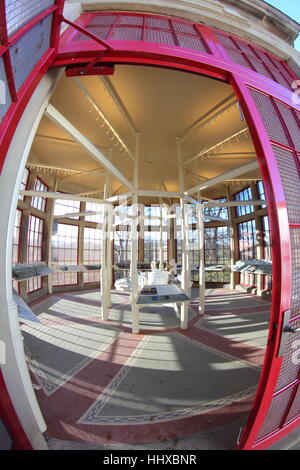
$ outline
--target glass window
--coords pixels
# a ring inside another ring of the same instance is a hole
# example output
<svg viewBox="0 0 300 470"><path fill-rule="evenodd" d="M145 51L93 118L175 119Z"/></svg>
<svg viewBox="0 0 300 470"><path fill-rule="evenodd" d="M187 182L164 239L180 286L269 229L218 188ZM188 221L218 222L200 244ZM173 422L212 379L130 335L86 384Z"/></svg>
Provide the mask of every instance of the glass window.
<svg viewBox="0 0 300 470"><path fill-rule="evenodd" d="M160 261L160 231L144 231L144 262ZM162 235L163 245L163 261L167 261L168 257L168 244L167 233L163 231Z"/></svg>
<svg viewBox="0 0 300 470"><path fill-rule="evenodd" d="M257 245L256 226L255 221L253 218L252 220L239 224L238 225L239 247L239 255L241 260L252 260L257 258ZM254 286L256 281L255 280L255 275L250 273L245 272L240 274L240 283L249 286Z"/></svg>
<svg viewBox="0 0 300 470"><path fill-rule="evenodd" d="M65 214L72 213L76 213L80 211L80 201L69 200L61 199L57 199L56 201L55 199L54 210L54 215L57 216L61 215L62 216ZM75 217L70 217L70 218L79 220L78 219L80 218L77 216L73 216Z"/></svg>
<svg viewBox="0 0 300 470"><path fill-rule="evenodd" d="M205 240L205 265L215 265L222 264L220 265L230 264L230 243L229 226L224 226L220 227L204 228Z"/></svg>
<svg viewBox="0 0 300 470"><path fill-rule="evenodd" d="M130 263L131 257L131 236L130 227L127 231L125 226L124 229L121 229L114 231L114 264L119 263L126 262ZM115 279L129 277L129 270L123 270L116 268L114 274Z"/></svg>
<svg viewBox="0 0 300 470"><path fill-rule="evenodd" d="M101 264L101 259L102 237L102 229L90 228L84 227L84 242L83 263L89 265L97 264ZM100 271L92 271L84 274L84 283L95 282L100 282Z"/></svg>
<svg viewBox="0 0 300 470"><path fill-rule="evenodd" d="M65 224L59 223L58 226L57 233L52 238L52 261L60 265L77 265L78 261L78 241L79 227L74 225ZM77 284L77 273L71 272L67 273L61 272L53 275L53 285L64 285Z"/></svg>
<svg viewBox="0 0 300 470"><path fill-rule="evenodd" d="M257 184L257 190L258 196L260 200L266 200L264 186L262 181L258 181ZM260 206L263 208L264 208L267 206L265 205Z"/></svg>
<svg viewBox="0 0 300 470"><path fill-rule="evenodd" d="M213 207L211 208L205 208L204 210L205 222L210 222L211 219L207 218L209 217L220 218L224 220L228 220L229 216L228 215L228 208L226 207ZM227 202L227 198L222 198L220 199L216 199L216 202Z"/></svg>
<svg viewBox="0 0 300 470"><path fill-rule="evenodd" d="M20 190L25 190L27 189L27 185L30 172L27 168L25 168L23 173L21 183ZM19 195L19 199L22 200L24 200L24 196L23 195Z"/></svg>
<svg viewBox="0 0 300 470"><path fill-rule="evenodd" d="M86 211L102 212L103 210L103 206L102 204L87 202L86 205ZM103 214L101 213L99 214L85 216L85 220L90 222L94 222L99 224L103 223Z"/></svg>
<svg viewBox="0 0 300 470"><path fill-rule="evenodd" d="M46 206L46 198L42 197L34 196L36 197L32 197L31 204L31 206L43 212L45 212ZM39 178L36 178L34 186L34 191L39 191L44 192L48 191L48 186L43 183Z"/></svg>
<svg viewBox="0 0 300 470"><path fill-rule="evenodd" d="M257 257L256 249L257 245L256 234L256 227L255 220L253 219L243 223L238 224L239 246L239 252L241 260L251 260Z"/></svg>
<svg viewBox="0 0 300 470"><path fill-rule="evenodd" d="M249 187L244 190L238 193L233 198L237 201L248 201L253 199L252 196L252 192L250 187ZM254 207L251 205L249 205L244 206L240 206L236 207L236 213L237 217L243 216L251 213L254 212Z"/></svg>
<svg viewBox="0 0 300 470"><path fill-rule="evenodd" d="M270 230L269 217L265 215L262 219L263 242L263 255L264 259L270 261L272 260L271 241L271 235ZM266 289L271 290L272 286L272 276L264 276L264 289Z"/></svg>
<svg viewBox="0 0 300 470"><path fill-rule="evenodd" d="M37 263L42 261L43 230L44 226L43 220L35 216L31 215L29 217L28 231L27 242L27 263ZM27 292L29 293L39 289L42 287L41 277L35 277L27 280Z"/></svg>

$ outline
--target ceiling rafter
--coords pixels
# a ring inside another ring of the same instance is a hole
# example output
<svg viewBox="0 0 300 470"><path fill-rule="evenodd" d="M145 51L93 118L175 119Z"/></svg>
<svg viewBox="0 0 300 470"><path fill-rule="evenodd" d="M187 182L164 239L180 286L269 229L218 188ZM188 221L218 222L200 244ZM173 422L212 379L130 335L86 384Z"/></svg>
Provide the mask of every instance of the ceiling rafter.
<svg viewBox="0 0 300 470"><path fill-rule="evenodd" d="M134 157L132 153L121 137L119 135L103 112L98 105L95 100L87 89L82 83L79 78L74 78L74 80L77 85L83 92L87 99L95 110L100 118L102 119L103 123L107 128L107 134L112 133L112 141L116 140L115 145L121 147L122 151L128 155L132 161L134 161Z"/></svg>
<svg viewBox="0 0 300 470"><path fill-rule="evenodd" d="M102 82L105 88L109 95L113 100L115 104L119 110L124 119L132 133L135 137L138 131L135 126L133 121L120 96L111 81L108 77L103 75L104 76L99 76L100 81Z"/></svg>
<svg viewBox="0 0 300 470"><path fill-rule="evenodd" d="M195 193L216 185L217 184L225 182L227 180L258 169L259 165L257 160L253 161L228 171L222 174L212 178L200 184L185 191L185 195L189 196Z"/></svg>
<svg viewBox="0 0 300 470"><path fill-rule="evenodd" d="M181 143L187 139L190 135L198 129L204 127L216 119L237 104L238 102L234 94L232 94L223 100L210 110L185 129L179 137Z"/></svg>
<svg viewBox="0 0 300 470"><path fill-rule="evenodd" d="M134 187L124 175L120 171L104 154L101 150L100 150L86 137L52 105L49 103L45 111L45 115L59 126L75 139L97 162L104 166L105 169L129 189L134 192Z"/></svg>
<svg viewBox="0 0 300 470"><path fill-rule="evenodd" d="M193 156L183 162L183 166L185 166L209 153L214 150L214 149L227 143L234 139L238 140L240 136L249 132L249 131L248 127L245 127L245 128L220 141L216 144L208 148L201 150L200 152Z"/></svg>

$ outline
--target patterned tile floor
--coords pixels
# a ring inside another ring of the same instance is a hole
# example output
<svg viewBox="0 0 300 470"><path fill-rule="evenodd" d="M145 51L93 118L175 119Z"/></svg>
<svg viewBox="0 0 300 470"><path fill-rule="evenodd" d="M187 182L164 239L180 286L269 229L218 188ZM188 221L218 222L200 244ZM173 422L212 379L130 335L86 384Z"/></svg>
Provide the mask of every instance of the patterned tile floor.
<svg viewBox="0 0 300 470"><path fill-rule="evenodd" d="M99 293L95 291L81 293L55 294L35 303L32 308L39 317L41 324L28 322L22 326L29 367L39 403L47 425L46 435L50 439L85 443L90 446L114 446L122 444L128 447L146 445L175 445L187 438L209 433L214 444L206 442L207 447L233 448L240 427L248 415L259 378L268 330L270 302L254 296L224 289L207 290L205 316L199 316L197 308L197 292L195 288L189 310L189 328L183 331L179 329L179 320L174 310L167 307L144 308L141 314L141 334L135 335L131 334L129 295L113 292L110 320L106 322L101 321ZM228 431L235 438L229 439Z"/></svg>

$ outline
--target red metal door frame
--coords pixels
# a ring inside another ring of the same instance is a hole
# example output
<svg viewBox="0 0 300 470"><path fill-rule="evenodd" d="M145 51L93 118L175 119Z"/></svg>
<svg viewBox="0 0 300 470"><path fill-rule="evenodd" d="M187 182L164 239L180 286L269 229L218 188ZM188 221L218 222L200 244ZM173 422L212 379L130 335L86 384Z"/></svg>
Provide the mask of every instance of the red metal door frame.
<svg viewBox="0 0 300 470"><path fill-rule="evenodd" d="M276 97L285 103L291 104L291 91L272 81L233 62L216 39L212 30L196 24L212 54L195 53L176 47L131 41L112 41L109 49L105 49L105 43L93 41L74 44L70 38L75 35L71 27L63 36L57 52L57 31L53 33L53 48L26 81L17 100L11 107L1 126L0 144L2 144L1 161L3 162L10 142L23 111L38 83L50 66L60 67L72 64L88 64L96 61L103 65L126 64L146 65L169 68L203 75L230 83L242 105L257 153L259 163L265 186L272 232L273 268L273 295L270 330L263 369L252 410L238 446L239 449L254 449L265 448L282 437L300 424L300 416L287 426L275 432L270 436L257 442L257 436L268 411L274 393L283 358L277 357L283 322L283 312L290 308L291 286L291 249L285 196L273 150L263 122L249 91L250 86ZM59 1L60 10L55 13L56 29L59 21L63 2ZM86 17L77 21L81 28L86 24Z"/></svg>

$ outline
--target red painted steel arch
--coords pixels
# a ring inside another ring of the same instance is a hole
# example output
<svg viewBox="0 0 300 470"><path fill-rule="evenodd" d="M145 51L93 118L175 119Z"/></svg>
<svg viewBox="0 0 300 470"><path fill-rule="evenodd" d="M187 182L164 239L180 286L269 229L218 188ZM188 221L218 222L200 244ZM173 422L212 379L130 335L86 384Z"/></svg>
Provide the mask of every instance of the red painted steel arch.
<svg viewBox="0 0 300 470"><path fill-rule="evenodd" d="M300 424L300 366L295 357L295 345L299 340L299 333L291 332L300 324L300 297L298 293L300 281L300 173L299 169L300 149L300 108L293 104L291 84L296 77L284 62L261 48L228 34L188 21L157 15L118 12L84 14L76 22L77 26L71 26L62 37L57 50L57 26L63 2L57 1L53 15L52 46L27 79L0 126L0 141L3 145L1 156L3 162L13 133L26 104L39 80L51 65L55 67L75 66L82 74L93 73L93 67L115 64L137 64L171 68L200 74L227 82L231 84L243 108L256 150L264 182L269 209L272 237L273 263L273 295L269 335L262 374L248 422L239 440L237 449L263 449L284 436ZM290 328L289 332L283 333L283 327L287 322Z"/></svg>

